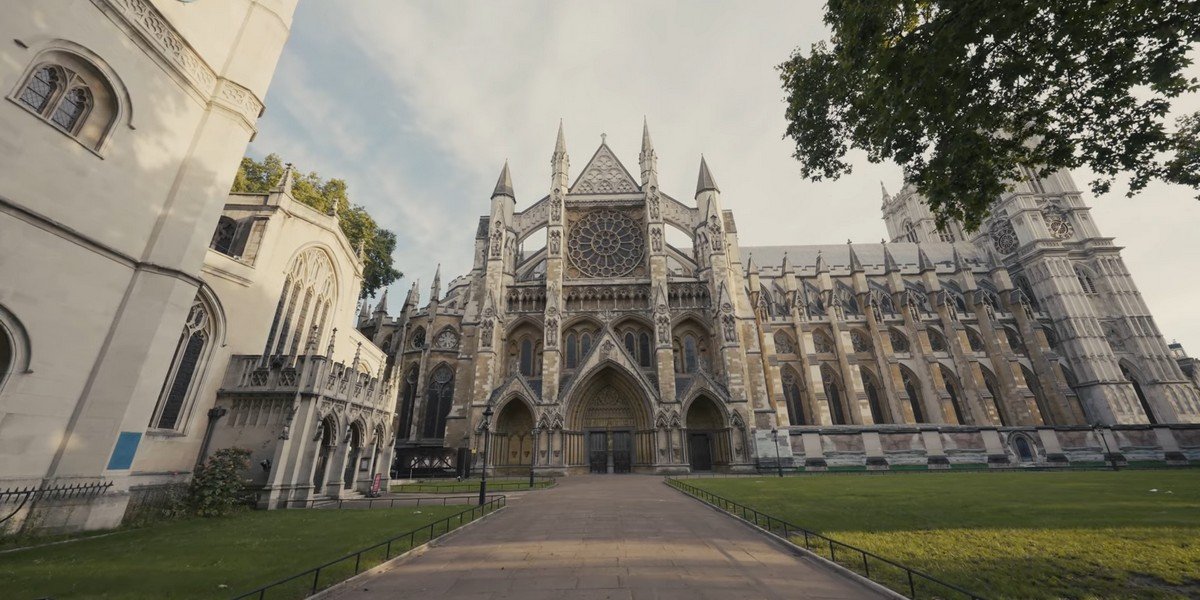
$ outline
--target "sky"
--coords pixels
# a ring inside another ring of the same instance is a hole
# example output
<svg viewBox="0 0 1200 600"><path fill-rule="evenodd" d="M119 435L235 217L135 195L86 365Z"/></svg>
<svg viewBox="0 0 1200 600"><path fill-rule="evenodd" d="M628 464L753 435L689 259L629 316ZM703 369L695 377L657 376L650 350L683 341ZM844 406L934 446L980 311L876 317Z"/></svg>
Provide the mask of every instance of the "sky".
<svg viewBox="0 0 1200 600"><path fill-rule="evenodd" d="M811 0L589 2L302 0L266 101L267 109L247 154L258 157L274 152L301 168L348 181L350 197L399 236L394 261L405 277L391 286L392 311L414 280L420 280L423 302L436 265L442 264L443 286L470 269L477 218L488 213L490 195L505 159L510 163L519 211L549 192L551 155L560 118L564 126L573 180L597 148L603 135L624 165L636 175L643 117L648 121L658 157L660 189L683 202L692 200L701 153L721 188L723 205L734 212L742 246L877 242L887 234L879 213L881 181L893 192L902 186L899 166L869 163L861 152L849 155L855 171L837 181L811 182L803 178L784 133L784 97L775 67L797 49L827 37L821 3ZM1084 194L1100 231L1125 248L1122 254L1163 334L1200 355L1200 320L1192 317L1200 289L1193 267L1200 256L1200 204L1193 189L1156 183L1130 200L1120 184L1102 198ZM1177 110L1200 111L1200 97L1179 100ZM1072 173L1082 190L1093 176L1082 170Z"/></svg>

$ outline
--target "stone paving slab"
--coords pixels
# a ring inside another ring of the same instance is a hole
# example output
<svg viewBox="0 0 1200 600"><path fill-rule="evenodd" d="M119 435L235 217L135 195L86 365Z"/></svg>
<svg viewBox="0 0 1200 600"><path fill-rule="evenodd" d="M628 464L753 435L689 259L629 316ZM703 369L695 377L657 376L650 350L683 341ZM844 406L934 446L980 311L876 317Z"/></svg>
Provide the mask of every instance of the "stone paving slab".
<svg viewBox="0 0 1200 600"><path fill-rule="evenodd" d="M334 591L327 597L347 600L440 598L449 600L554 599L560 598L609 600L806 599L819 600L872 599L886 596L843 576L812 559L789 553L753 530L665 486L659 477L628 475L562 477L556 487L511 500L505 510L467 530Z"/></svg>

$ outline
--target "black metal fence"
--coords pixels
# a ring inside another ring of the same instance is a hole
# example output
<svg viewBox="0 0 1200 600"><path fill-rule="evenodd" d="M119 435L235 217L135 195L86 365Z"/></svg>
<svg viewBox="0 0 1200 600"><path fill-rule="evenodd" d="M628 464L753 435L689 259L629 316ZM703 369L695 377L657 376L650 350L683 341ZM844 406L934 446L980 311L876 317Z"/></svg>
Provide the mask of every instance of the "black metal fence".
<svg viewBox="0 0 1200 600"><path fill-rule="evenodd" d="M390 491L403 493L444 492L478 492L480 484L479 480L469 480L467 481L451 481L431 483L422 482L401 484L393 484ZM531 489L527 478L506 480L489 480L487 484L488 490L499 491L515 491L533 489L542 489L550 487L556 483L556 479L551 477L542 477L536 479Z"/></svg>
<svg viewBox="0 0 1200 600"><path fill-rule="evenodd" d="M8 488L0 491L0 504L16 504L15 508L1 512L0 523L6 522L18 513L22 508L28 504L46 500L88 499L104 494L112 487L113 482L93 482L67 485L45 486L33 486L14 488Z"/></svg>
<svg viewBox="0 0 1200 600"><path fill-rule="evenodd" d="M798 545L802 543L807 550L913 599L925 598L936 599L964 598L970 600L985 600L982 596L891 560L812 531L673 478L667 478L666 483L674 488L771 533L782 537Z"/></svg>
<svg viewBox="0 0 1200 600"><path fill-rule="evenodd" d="M426 525L400 534L384 541L343 556L318 566L271 583L237 596L232 600L275 598L303 598L358 574L365 569L390 559L395 555L411 549L448 533L457 527L504 507L506 503L505 496L499 495L480 506L475 506Z"/></svg>
<svg viewBox="0 0 1200 600"><path fill-rule="evenodd" d="M360 509L406 507L439 506L478 504L478 495L461 495L459 496L420 497L403 497L328 499L291 500L286 502L286 508L333 509ZM493 501L504 496L494 495L489 495L486 501Z"/></svg>

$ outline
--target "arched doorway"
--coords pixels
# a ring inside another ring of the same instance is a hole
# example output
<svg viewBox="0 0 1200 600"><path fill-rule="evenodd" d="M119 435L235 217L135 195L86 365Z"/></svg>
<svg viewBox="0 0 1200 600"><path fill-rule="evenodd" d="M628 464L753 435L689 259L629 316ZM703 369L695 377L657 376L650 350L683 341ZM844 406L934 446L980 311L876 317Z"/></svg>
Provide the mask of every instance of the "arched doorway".
<svg viewBox="0 0 1200 600"><path fill-rule="evenodd" d="M313 494L320 494L324 486L329 464L329 459L335 444L335 438L334 427L331 421L327 419L321 425L320 441L317 451L313 477Z"/></svg>
<svg viewBox="0 0 1200 600"><path fill-rule="evenodd" d="M492 446L488 454L492 465L508 472L523 471L530 467L533 456L534 445L532 435L534 416L524 401L513 399L503 406L497 419L495 431L492 437Z"/></svg>
<svg viewBox="0 0 1200 600"><path fill-rule="evenodd" d="M608 367L590 377L569 409L567 419L569 431L564 432L567 465L583 467L590 473L629 473L636 466L649 466L653 461L654 433L641 389L631 376L613 367Z"/></svg>
<svg viewBox="0 0 1200 600"><path fill-rule="evenodd" d="M713 471L716 464L727 463L727 457L717 450L721 447L720 442L727 441L728 432L721 413L712 400L705 396L700 396L693 401L687 411L685 420L688 440L688 459L692 471Z"/></svg>
<svg viewBox="0 0 1200 600"><path fill-rule="evenodd" d="M351 426L348 453L346 459L346 463L343 475L343 489L351 489L354 485L362 450L363 442L363 435L361 427L357 422Z"/></svg>

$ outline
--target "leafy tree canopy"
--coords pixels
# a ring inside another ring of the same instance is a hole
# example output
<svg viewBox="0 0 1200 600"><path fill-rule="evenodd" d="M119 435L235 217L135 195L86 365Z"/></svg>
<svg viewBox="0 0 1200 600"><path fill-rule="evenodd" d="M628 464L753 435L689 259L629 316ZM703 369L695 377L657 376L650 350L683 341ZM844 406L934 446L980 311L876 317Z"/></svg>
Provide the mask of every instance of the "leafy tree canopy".
<svg viewBox="0 0 1200 600"><path fill-rule="evenodd" d="M393 267L392 255L397 239L393 232L379 227L364 207L350 202L345 181L340 179L323 179L315 172L303 174L297 168L291 193L296 200L325 213L336 210L340 227L353 247L363 246L365 265L361 298L374 297L376 292L401 277L402 273ZM280 157L272 152L259 162L247 156L243 158L232 187L232 192L265 193L280 182L285 167Z"/></svg>
<svg viewBox="0 0 1200 600"><path fill-rule="evenodd" d="M1106 193L1118 173L1128 172L1131 196L1155 178L1200 188L1200 112L1168 124L1172 98L1197 90L1197 80L1183 75L1200 35L1200 3L1193 0L828 0L825 17L833 39L796 52L778 68L788 100L786 136L792 139L804 176L817 181L851 172L845 156L850 147L865 150L871 162L894 161L928 201L940 224L955 218L974 230L986 215L989 204L1026 173L1048 174L1055 169L1087 166L1099 175L1091 185L1094 193Z"/></svg>

